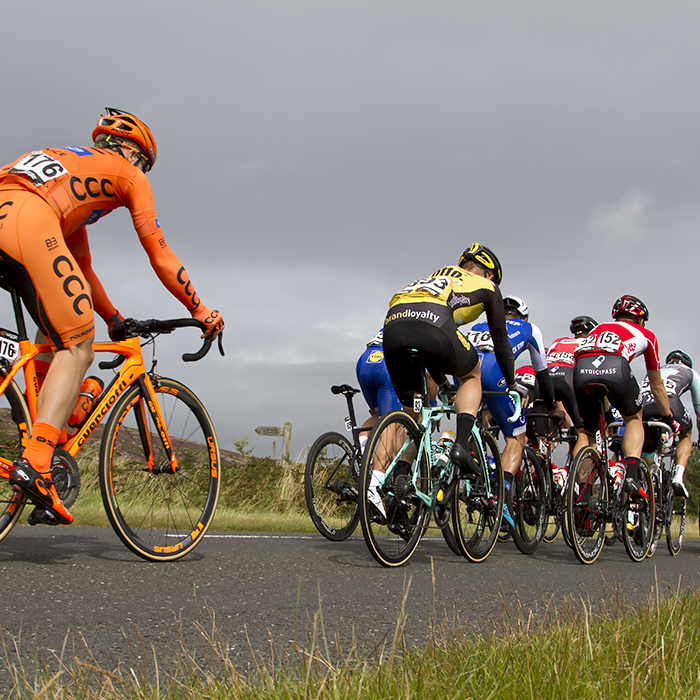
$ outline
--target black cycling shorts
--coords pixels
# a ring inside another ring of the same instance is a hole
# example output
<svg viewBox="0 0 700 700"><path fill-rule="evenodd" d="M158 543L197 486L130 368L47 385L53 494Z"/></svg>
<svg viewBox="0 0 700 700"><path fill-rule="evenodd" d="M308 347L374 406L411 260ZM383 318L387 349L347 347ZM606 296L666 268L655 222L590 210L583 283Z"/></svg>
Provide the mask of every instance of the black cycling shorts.
<svg viewBox="0 0 700 700"><path fill-rule="evenodd" d="M617 355L600 354L580 357L576 359L573 376L575 392L583 428L591 433L598 429L598 418L600 407L600 399L593 389L592 385L603 385L607 390L607 395L611 405L616 408L625 418L638 413L642 406L641 391L627 360Z"/></svg>
<svg viewBox="0 0 700 700"><path fill-rule="evenodd" d="M681 426L681 435L692 430L692 419L690 413L678 396L669 395L669 404L673 417ZM642 451L647 453L656 451L661 430L657 428L650 428L645 426L645 441ZM643 412L643 420L647 421L654 420L659 420L661 417L661 412L654 400L653 401L644 405Z"/></svg>
<svg viewBox="0 0 700 700"><path fill-rule="evenodd" d="M414 394L423 391L421 364L438 383L445 374L463 377L471 372L479 363L478 353L469 341L460 333L451 317L446 319L443 315L441 326L428 321L409 318L394 320L384 326L383 345L386 366L400 402L407 407L412 406ZM416 350L422 364L416 363L408 351Z"/></svg>
<svg viewBox="0 0 700 700"><path fill-rule="evenodd" d="M579 413L573 381L573 368L562 366L552 366L548 368L554 391L555 401L561 401L574 426L579 430L582 426L582 421Z"/></svg>

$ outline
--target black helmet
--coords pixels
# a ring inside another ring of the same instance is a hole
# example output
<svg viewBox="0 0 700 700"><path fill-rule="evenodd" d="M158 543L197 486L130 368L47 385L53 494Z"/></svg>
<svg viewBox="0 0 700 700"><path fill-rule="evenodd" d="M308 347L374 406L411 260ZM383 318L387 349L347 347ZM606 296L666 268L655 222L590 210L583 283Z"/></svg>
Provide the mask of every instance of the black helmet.
<svg viewBox="0 0 700 700"><path fill-rule="evenodd" d="M612 317L617 320L618 316L624 314L635 317L644 322L648 321L649 317L649 313L645 304L638 298L632 295L624 295L617 300L614 305L612 311Z"/></svg>
<svg viewBox="0 0 700 700"><path fill-rule="evenodd" d="M585 335L589 334L598 324L592 317L584 315L572 318L570 325L570 331L574 336Z"/></svg>
<svg viewBox="0 0 700 700"><path fill-rule="evenodd" d="M507 296L503 298L503 303L506 314L512 314L518 316L524 320L528 320L529 312L528 307L524 301L518 297L514 296Z"/></svg>
<svg viewBox="0 0 700 700"><path fill-rule="evenodd" d="M462 267L465 262L473 261L481 267L493 273L495 282L500 285L502 278L502 269L499 261L492 251L488 248L478 243L473 243L468 249L464 251L460 258L458 265Z"/></svg>
<svg viewBox="0 0 700 700"><path fill-rule="evenodd" d="M665 360L666 364L676 361L681 363L692 369L693 365L693 360L688 354L681 350L677 349L672 351L667 355Z"/></svg>

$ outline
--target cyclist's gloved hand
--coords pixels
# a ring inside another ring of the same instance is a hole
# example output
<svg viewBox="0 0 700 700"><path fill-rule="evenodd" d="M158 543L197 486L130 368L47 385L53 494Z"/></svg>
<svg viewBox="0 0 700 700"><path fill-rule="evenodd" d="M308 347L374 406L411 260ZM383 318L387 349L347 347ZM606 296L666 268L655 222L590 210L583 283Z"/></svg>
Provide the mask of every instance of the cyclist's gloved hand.
<svg viewBox="0 0 700 700"><path fill-rule="evenodd" d="M673 414L671 413L667 416L662 416L661 421L667 424L671 430L673 434L679 434L681 429L680 423L674 419Z"/></svg>
<svg viewBox="0 0 700 700"><path fill-rule="evenodd" d="M117 341L124 340L124 334L122 329L122 325L125 319L117 310L106 322L109 336L112 341ZM117 326L115 331L115 325Z"/></svg>
<svg viewBox="0 0 700 700"><path fill-rule="evenodd" d="M529 392L528 388L523 385L516 382L512 385L507 387L509 392L515 392L520 395L522 400L526 400L529 396Z"/></svg>
<svg viewBox="0 0 700 700"><path fill-rule="evenodd" d="M210 336L214 339L224 328L224 322L222 314L218 310L214 310L207 307L200 303L198 307L192 310L191 314L194 319L205 325L207 330L203 336Z"/></svg>

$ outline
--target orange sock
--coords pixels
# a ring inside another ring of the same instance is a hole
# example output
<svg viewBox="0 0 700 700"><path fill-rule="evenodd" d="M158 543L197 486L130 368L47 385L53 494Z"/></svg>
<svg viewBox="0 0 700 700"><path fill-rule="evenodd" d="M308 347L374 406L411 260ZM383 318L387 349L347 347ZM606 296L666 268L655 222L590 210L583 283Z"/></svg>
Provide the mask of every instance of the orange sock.
<svg viewBox="0 0 700 700"><path fill-rule="evenodd" d="M51 463L53 452L60 434L61 430L45 423L38 422L33 425L27 445L22 455L31 465L35 470L43 474L50 472Z"/></svg>

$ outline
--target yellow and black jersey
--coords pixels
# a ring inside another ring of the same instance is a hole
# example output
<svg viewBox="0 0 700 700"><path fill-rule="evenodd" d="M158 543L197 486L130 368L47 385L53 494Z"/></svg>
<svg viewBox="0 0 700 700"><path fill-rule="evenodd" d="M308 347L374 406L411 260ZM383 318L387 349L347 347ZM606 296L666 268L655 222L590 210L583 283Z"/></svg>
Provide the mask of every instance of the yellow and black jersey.
<svg viewBox="0 0 700 700"><path fill-rule="evenodd" d="M494 300L502 306L501 296L495 284L490 280L456 266L446 266L426 278L415 281L394 295L390 302L390 309L401 304L418 304L424 302L444 305L458 326L476 320Z"/></svg>
<svg viewBox="0 0 700 700"><path fill-rule="evenodd" d="M502 297L498 286L491 280L457 266L447 266L441 268L429 277L415 281L398 292L391 299L385 324L401 321L416 321L427 322L439 327L448 322L458 326L475 321L485 311L493 340L496 358L510 387L514 382L513 352L507 335Z"/></svg>

